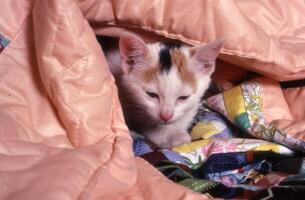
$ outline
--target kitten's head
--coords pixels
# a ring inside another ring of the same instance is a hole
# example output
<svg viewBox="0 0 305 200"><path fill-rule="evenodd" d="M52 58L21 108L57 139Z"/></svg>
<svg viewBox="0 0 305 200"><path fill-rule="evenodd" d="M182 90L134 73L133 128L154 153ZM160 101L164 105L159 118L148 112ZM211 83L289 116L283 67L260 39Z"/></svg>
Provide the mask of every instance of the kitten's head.
<svg viewBox="0 0 305 200"><path fill-rule="evenodd" d="M219 40L209 44L196 47L189 47L183 46L179 47L169 46L160 43L146 44L140 39L132 35L128 34L121 37L119 43L121 58L121 64L123 73L122 80L123 87L134 96L132 104L139 108L143 109L154 123L173 123L182 117L189 110L197 108L202 96L209 86L210 80L210 75L214 72L215 60L223 44L223 40Z"/></svg>

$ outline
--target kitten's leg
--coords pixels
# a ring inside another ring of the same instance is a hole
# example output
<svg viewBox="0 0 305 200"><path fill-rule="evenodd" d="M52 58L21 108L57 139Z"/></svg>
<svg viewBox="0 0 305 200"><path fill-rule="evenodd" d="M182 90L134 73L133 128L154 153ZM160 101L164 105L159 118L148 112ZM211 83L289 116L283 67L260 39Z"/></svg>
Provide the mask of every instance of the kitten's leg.
<svg viewBox="0 0 305 200"><path fill-rule="evenodd" d="M191 142L191 138L189 134L185 131L178 128L172 125L166 125L162 126L159 126L156 128L145 132L145 136L148 137L146 138L161 148L169 148L183 144Z"/></svg>

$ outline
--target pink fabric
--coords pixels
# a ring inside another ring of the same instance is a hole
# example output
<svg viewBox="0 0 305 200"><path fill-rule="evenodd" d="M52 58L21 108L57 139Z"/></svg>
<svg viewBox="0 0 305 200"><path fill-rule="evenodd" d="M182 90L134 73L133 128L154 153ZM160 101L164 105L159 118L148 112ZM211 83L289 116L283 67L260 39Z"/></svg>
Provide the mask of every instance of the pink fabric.
<svg viewBox="0 0 305 200"><path fill-rule="evenodd" d="M195 193L169 181L153 168L140 159L135 158L132 151L132 142L123 118L113 78L108 70L102 51L95 38L95 34L83 16L76 2L71 0L57 1L27 1L13 0L1 4L0 32L6 35L11 41L10 45L0 54L1 77L0 100L1 109L0 114L0 199L62 199L127 199L162 199L165 190L169 199L207 199L207 196Z"/></svg>
<svg viewBox="0 0 305 200"><path fill-rule="evenodd" d="M218 38L225 38L225 44L220 58L229 62L246 68L277 80L289 80L305 78L305 38L305 28L304 30L305 18L302 16L305 9L305 4L301 1L295 0L287 1L257 0L251 1L237 0L233 0L229 2L225 0L197 0L187 1L183 0L169 1L143 1L131 0L127 1L121 0L114 1L106 0L102 1L86 0L81 3L83 12L89 21L93 22L93 27L97 30L107 25L151 31L169 38L178 39L190 44L198 44L212 41ZM114 12L110 15L105 14L101 14L105 5L112 8ZM94 6L91 5L95 2Z"/></svg>
<svg viewBox="0 0 305 200"><path fill-rule="evenodd" d="M113 26L121 28L117 35L124 29L142 34L149 38L152 34L180 40L190 44L197 44L211 41L217 38L223 38L227 41L220 57L227 61L278 80L289 80L305 77L304 38L305 34L303 13L305 6L301 1L229 1L222 0L164 1L150 0L144 1L132 0L128 1L94 0L75 1L71 0L52 1L46 0L12 0L1 2L0 32L12 41L0 55L0 109L0 199L62 199L164 199L207 199L206 195L197 194L168 180L143 160L135 157L132 152L132 142L123 118L114 81L108 70L103 54L95 38L95 34ZM301 134L303 124L297 124L304 117L291 107L293 100L289 100L288 105L297 121L292 118L286 127L294 126L292 134ZM304 108L304 103L300 99L297 106ZM290 93L285 93L286 98L292 97Z"/></svg>
<svg viewBox="0 0 305 200"><path fill-rule="evenodd" d="M264 113L265 122L269 124L270 123L274 120L279 120L277 119L286 120L291 120L293 119L290 112L286 99L285 99L281 88L279 83L275 81L265 78L261 78L258 80L260 80L263 86L262 94L263 98L262 105Z"/></svg>

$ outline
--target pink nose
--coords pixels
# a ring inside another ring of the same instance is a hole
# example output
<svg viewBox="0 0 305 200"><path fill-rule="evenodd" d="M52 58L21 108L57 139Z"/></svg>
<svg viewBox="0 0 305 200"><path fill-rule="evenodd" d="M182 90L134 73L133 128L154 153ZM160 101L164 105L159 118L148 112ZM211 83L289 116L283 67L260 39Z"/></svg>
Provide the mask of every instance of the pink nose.
<svg viewBox="0 0 305 200"><path fill-rule="evenodd" d="M173 117L173 113L171 112L160 112L159 116L162 120L166 122L167 121L168 121Z"/></svg>

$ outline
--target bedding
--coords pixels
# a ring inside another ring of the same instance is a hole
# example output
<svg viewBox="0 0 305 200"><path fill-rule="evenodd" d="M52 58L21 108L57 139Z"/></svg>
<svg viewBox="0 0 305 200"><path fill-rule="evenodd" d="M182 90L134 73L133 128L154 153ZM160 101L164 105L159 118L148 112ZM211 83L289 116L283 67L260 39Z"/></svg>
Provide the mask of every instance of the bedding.
<svg viewBox="0 0 305 200"><path fill-rule="evenodd" d="M244 83L240 86L224 91L228 94L223 93L210 97L206 103L215 109L229 99L234 98L233 104L222 107L224 112L220 114L207 108L203 105L201 110L197 114L193 124L190 128L190 133L194 142L169 149L158 149L139 135L134 134L134 141L133 146L135 155L143 158L153 165L161 172L171 180L179 184L201 193L207 194L214 198L237 199L301 199L305 189L302 177L304 176L304 159L303 155L291 149L304 149L301 144L285 135L274 127L270 130L266 131L262 134L261 129L249 128L252 124L253 127L258 126L250 121L260 120L264 113L261 105L263 85L259 85L262 81L266 82L266 79L257 79ZM232 113L232 110L239 111L233 118L234 124L224 117L224 113ZM238 95L235 88L238 87L240 92ZM250 136L254 136L261 139L255 139ZM246 102L239 103L238 99ZM244 106L244 109L238 106ZM210 103L212 98L213 104Z"/></svg>
<svg viewBox="0 0 305 200"><path fill-rule="evenodd" d="M305 4L301 1L290 1L196 0L190 1L124 0L11 0L1 2L0 17L1 50L0 57L0 199L26 200L31 199L93 200L98 199L172 199L197 200L215 197L226 198L245 197L269 194L278 195L291 192L291 197L296 197L302 189L302 157L296 152L302 152L305 139L304 88L302 84L288 84L305 78L304 17ZM218 38L224 38L226 42L220 56L220 60L214 79L225 91L214 95L206 102L212 112L203 117L192 133L195 142L172 150L159 151L143 144L148 153L138 156L133 153L133 142L123 117L114 80L109 71L102 49L96 39L96 35L117 37L126 32L135 33L147 41L178 40L189 45L195 45L212 41ZM263 99L250 101L243 99L246 82L251 76L261 74L263 81L258 81ZM224 110L223 105L231 104L232 95L248 105L243 107L236 104L233 110ZM212 167L220 158L229 164L233 159L240 161L238 165ZM288 168L287 163L294 163L292 169ZM251 110L252 105L262 109ZM244 135L236 136L236 130ZM247 177L240 182L235 180ZM244 139L251 136L256 138Z"/></svg>

